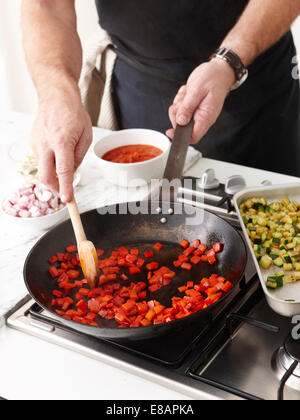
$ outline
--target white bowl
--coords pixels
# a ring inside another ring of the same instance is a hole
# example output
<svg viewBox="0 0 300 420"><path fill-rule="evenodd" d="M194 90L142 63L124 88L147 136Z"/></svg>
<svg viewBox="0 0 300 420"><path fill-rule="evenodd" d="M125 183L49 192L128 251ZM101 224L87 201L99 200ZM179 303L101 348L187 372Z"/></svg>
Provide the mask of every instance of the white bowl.
<svg viewBox="0 0 300 420"><path fill-rule="evenodd" d="M39 217L31 218L23 218L15 217L6 213L3 208L3 202L6 200L2 200L0 207L0 212L2 216L6 218L7 221L17 227L28 230L35 231L42 231L47 230L68 219L69 216L67 207L65 207L55 213L48 215Z"/></svg>
<svg viewBox="0 0 300 420"><path fill-rule="evenodd" d="M170 141L164 134L152 130L142 129L129 129L116 132L105 137L98 141L94 148L94 153L103 177L111 183L122 187L133 188L144 186L154 180L160 180L163 176L170 149ZM149 145L157 147L164 152L156 158L143 162L127 164L116 163L103 160L102 156L109 151L122 146L131 145L136 145L138 144Z"/></svg>

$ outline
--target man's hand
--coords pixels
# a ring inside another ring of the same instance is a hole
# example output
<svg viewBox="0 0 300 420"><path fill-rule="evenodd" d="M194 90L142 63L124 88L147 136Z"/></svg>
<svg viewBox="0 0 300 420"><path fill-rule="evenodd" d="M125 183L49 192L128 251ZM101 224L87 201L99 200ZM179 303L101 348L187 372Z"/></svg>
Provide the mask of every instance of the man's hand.
<svg viewBox="0 0 300 420"><path fill-rule="evenodd" d="M169 114L173 127L166 133L168 137L173 138L174 134L174 130L177 124L182 125L187 125L194 115L195 124L191 142L194 144L200 141L210 128L216 121L221 112L225 100L235 81L235 75L233 70L228 63L216 58L211 61L203 64L196 68L190 76L186 85L181 87L172 105L169 110Z"/></svg>
<svg viewBox="0 0 300 420"><path fill-rule="evenodd" d="M41 103L37 117L32 131L31 142L32 149L38 160L39 166L39 173L41 182L55 190L59 190L63 202L68 202L72 199L73 193L73 183L74 173L81 163L92 141L92 124L89 116L82 104L79 95L77 91L73 93L59 92L53 93L49 99Z"/></svg>
<svg viewBox="0 0 300 420"><path fill-rule="evenodd" d="M90 118L82 105L78 85L82 64L82 50L80 41L77 31L75 4L75 0L22 0L22 18L23 40L28 66L37 91L39 102L39 111L34 126L31 139L31 144L38 161L41 181L45 184L60 191L61 197L64 202L68 202L72 199L73 191L73 180L74 172L81 162L90 145L92 138L92 130Z"/></svg>

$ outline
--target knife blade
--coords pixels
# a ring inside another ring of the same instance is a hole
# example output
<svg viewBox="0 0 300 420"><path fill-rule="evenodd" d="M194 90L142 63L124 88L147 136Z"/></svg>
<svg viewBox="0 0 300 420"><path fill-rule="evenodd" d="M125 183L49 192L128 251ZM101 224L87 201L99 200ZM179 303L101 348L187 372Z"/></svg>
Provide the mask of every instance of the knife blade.
<svg viewBox="0 0 300 420"><path fill-rule="evenodd" d="M162 182L159 195L160 201L163 201L164 193L170 194L170 201L174 202L177 196L177 192L173 188L169 192L170 182L177 180L181 180L183 173L189 146L194 126L194 120L192 119L188 125L184 126L177 125L171 147Z"/></svg>

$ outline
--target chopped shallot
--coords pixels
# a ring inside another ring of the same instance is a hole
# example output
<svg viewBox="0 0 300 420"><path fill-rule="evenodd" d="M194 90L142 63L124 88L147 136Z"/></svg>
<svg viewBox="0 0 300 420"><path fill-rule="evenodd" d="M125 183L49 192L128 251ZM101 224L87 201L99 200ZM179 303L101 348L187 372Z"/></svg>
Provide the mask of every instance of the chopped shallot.
<svg viewBox="0 0 300 420"><path fill-rule="evenodd" d="M58 195L41 185L37 186L33 185L25 188L20 188L17 192L13 193L4 201L2 206L4 211L10 216L22 218L33 218L40 217L52 214L62 209L65 205L61 201Z"/></svg>

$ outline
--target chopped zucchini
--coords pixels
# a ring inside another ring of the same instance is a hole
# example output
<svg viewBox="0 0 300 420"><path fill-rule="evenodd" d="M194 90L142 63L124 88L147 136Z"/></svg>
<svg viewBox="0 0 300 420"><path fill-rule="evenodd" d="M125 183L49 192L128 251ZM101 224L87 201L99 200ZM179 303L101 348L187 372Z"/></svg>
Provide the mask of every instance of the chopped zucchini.
<svg viewBox="0 0 300 420"><path fill-rule="evenodd" d="M279 257L273 261L273 264L277 266L278 267L283 267L284 263L282 259L282 258Z"/></svg>
<svg viewBox="0 0 300 420"><path fill-rule="evenodd" d="M261 267L265 269L269 269L270 268L272 264L272 260L269 256L265 255L261 258L260 263Z"/></svg>
<svg viewBox="0 0 300 420"><path fill-rule="evenodd" d="M269 279L266 283L267 288L275 290L276 288L277 290L278 285L277 287L277 282L275 281L269 281Z"/></svg>
<svg viewBox="0 0 300 420"><path fill-rule="evenodd" d="M274 266L282 268L284 270L268 277L267 286L271 289L275 289L283 286L283 279L288 283L293 283L300 280L300 204L287 198L284 199L280 202L275 202L268 204L266 200L262 198L255 197L247 200L240 206L241 215L249 236L257 259L260 265L264 269L268 269Z"/></svg>
<svg viewBox="0 0 300 420"><path fill-rule="evenodd" d="M298 282L297 281L293 275L285 275L284 278L285 283L289 284L294 283Z"/></svg>
<svg viewBox="0 0 300 420"><path fill-rule="evenodd" d="M285 263L284 265L283 263L283 267L284 271L292 271L293 269L293 264L289 264Z"/></svg>
<svg viewBox="0 0 300 420"><path fill-rule="evenodd" d="M269 287L274 289L283 287L283 275L277 276L279 275L274 275L276 276L269 276L267 280L267 287ZM275 282L276 288L274 285Z"/></svg>
<svg viewBox="0 0 300 420"><path fill-rule="evenodd" d="M287 264L292 264L292 260L290 256L285 256L284 259Z"/></svg>

